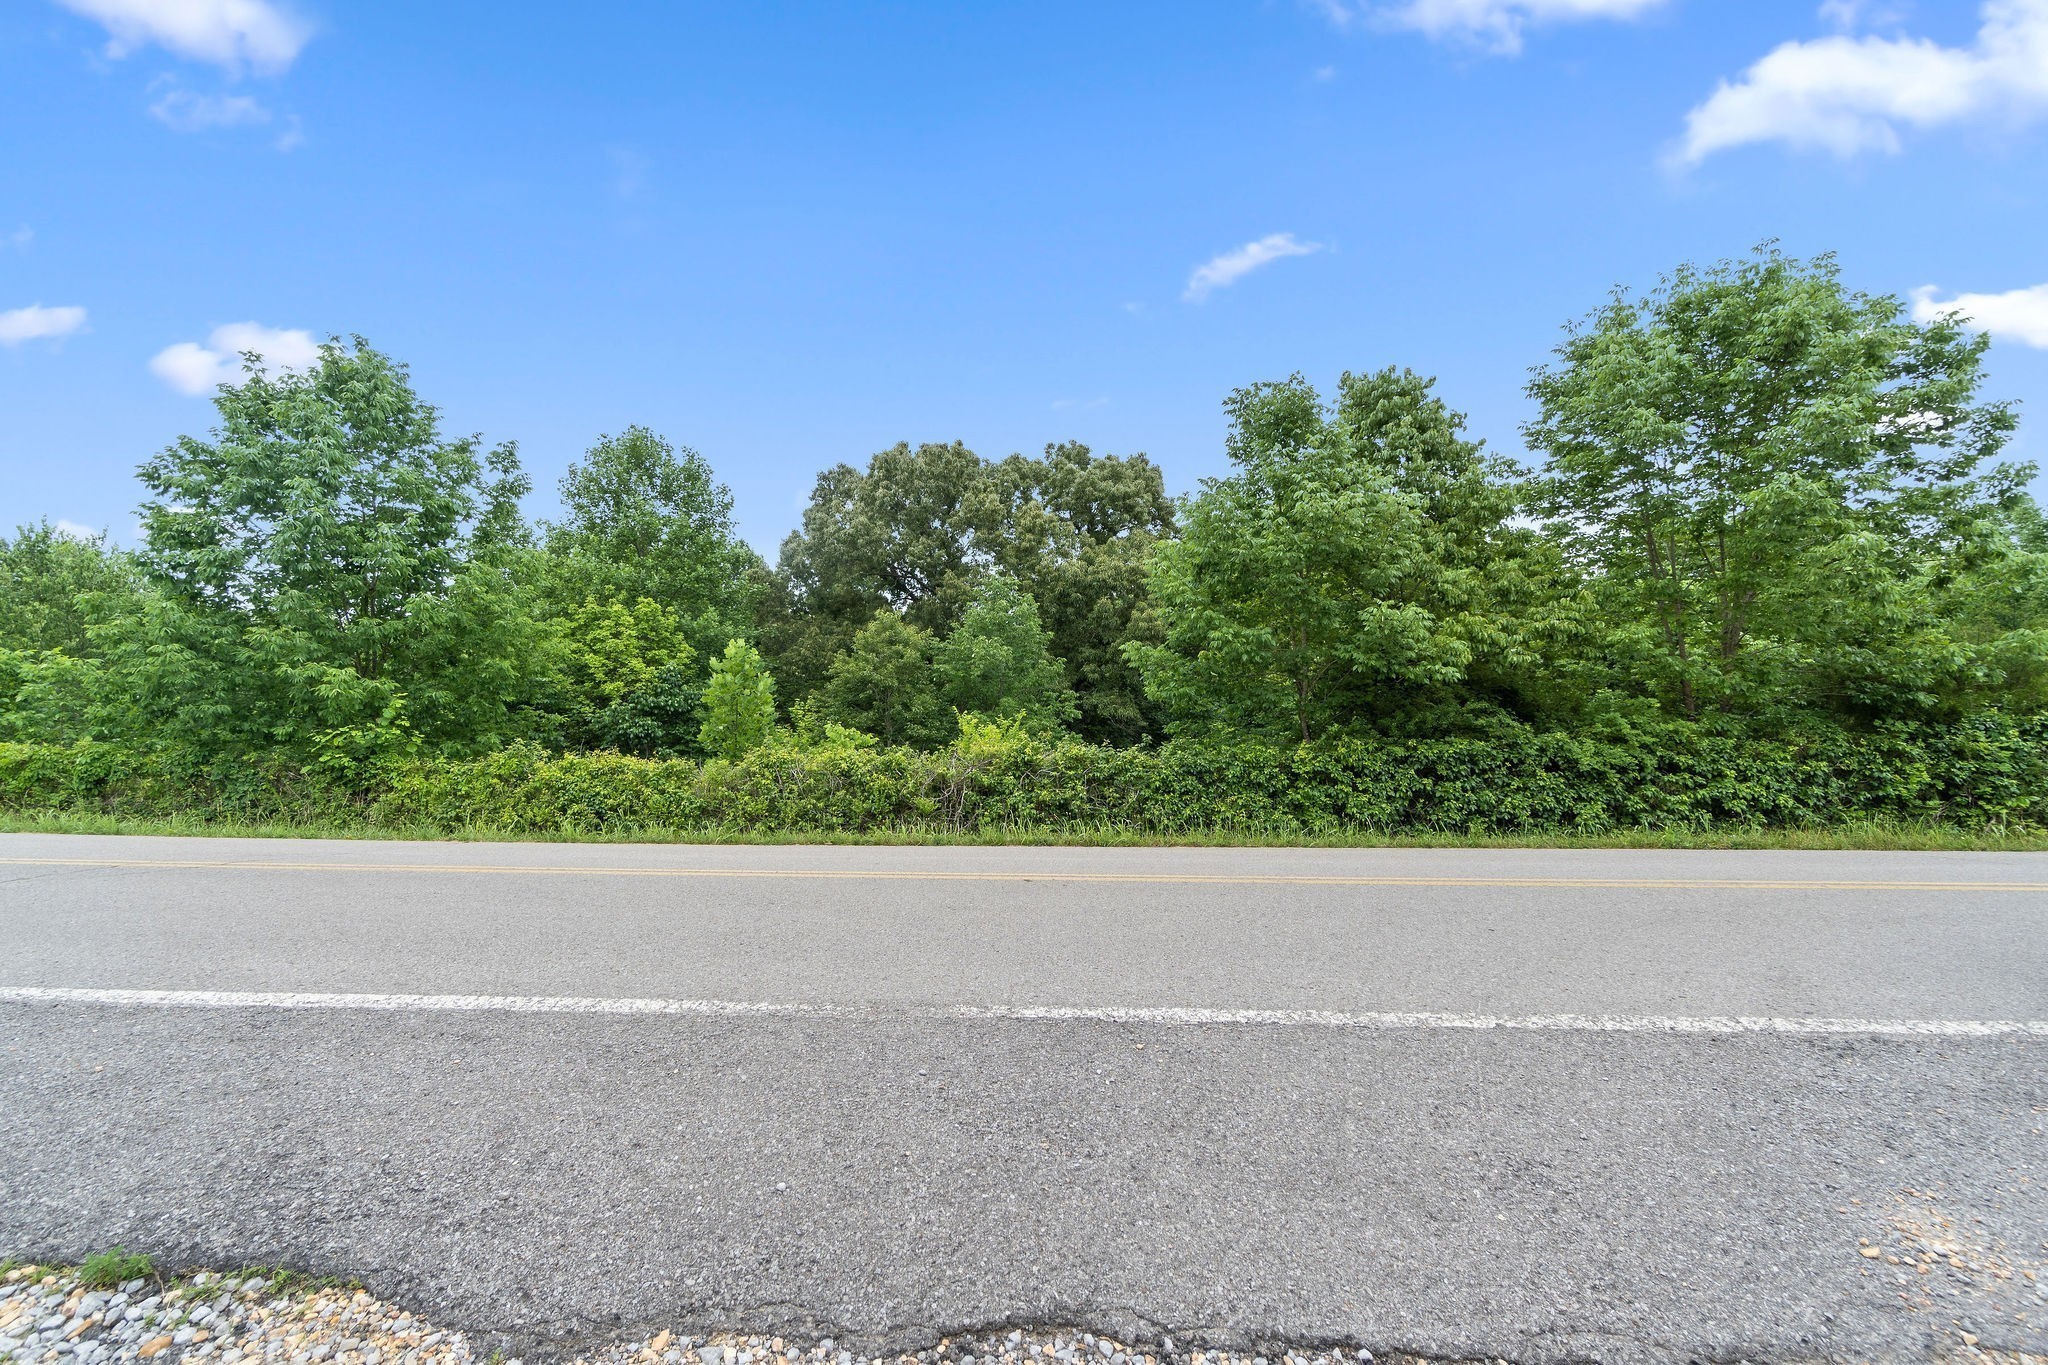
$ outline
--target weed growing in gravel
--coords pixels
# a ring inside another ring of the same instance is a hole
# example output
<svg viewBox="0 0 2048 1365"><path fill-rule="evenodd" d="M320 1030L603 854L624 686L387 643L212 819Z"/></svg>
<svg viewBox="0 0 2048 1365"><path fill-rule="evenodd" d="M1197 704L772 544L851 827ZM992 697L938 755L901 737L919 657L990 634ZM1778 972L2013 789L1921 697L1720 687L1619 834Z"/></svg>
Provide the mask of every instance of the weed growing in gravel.
<svg viewBox="0 0 2048 1365"><path fill-rule="evenodd" d="M152 1257L143 1253L131 1253L119 1245L87 1257L78 1271L79 1280L89 1288L99 1290L111 1289L127 1281L149 1277L155 1272Z"/></svg>
<svg viewBox="0 0 2048 1365"><path fill-rule="evenodd" d="M251 1265L229 1273L228 1278L246 1281L252 1278L259 1278L265 1281L259 1292L272 1297L293 1293L326 1290L354 1291L363 1288L359 1281L332 1275L313 1275L281 1266Z"/></svg>

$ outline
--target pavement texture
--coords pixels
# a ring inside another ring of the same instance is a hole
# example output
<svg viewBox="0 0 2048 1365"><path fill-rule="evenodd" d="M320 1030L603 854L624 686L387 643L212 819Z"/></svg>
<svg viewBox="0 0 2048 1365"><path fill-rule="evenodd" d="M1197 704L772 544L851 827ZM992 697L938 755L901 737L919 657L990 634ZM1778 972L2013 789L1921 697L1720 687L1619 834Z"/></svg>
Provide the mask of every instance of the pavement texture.
<svg viewBox="0 0 2048 1365"><path fill-rule="evenodd" d="M274 1264L347 1277L481 1343L544 1358L655 1330L769 1332L893 1353L966 1332L1055 1324L1198 1347L1327 1346L1518 1361L1921 1360L1972 1350L2048 1352L2048 1038L1549 1031L937 1016L924 1006L989 1005L2007 1021L2048 1020L2048 856L1606 852L729 848L260 842L0 836L0 986L649 997L838 1007L833 1014L628 1016L0 1001L0 1254L71 1260L116 1242L175 1264Z"/></svg>

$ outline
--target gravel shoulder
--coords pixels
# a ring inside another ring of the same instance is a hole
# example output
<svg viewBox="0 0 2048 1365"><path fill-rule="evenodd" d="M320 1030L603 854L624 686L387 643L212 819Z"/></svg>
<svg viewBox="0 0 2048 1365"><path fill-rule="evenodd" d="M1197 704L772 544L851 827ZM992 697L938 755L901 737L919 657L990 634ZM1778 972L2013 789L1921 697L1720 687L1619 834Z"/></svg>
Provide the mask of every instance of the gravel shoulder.
<svg viewBox="0 0 2048 1365"><path fill-rule="evenodd" d="M270 1270L139 1276L110 1286L84 1281L76 1267L22 1266L0 1277L0 1358L30 1365L185 1365L260 1365L466 1365L485 1360L524 1365L522 1359L482 1350L465 1333L440 1328L403 1308L379 1300L357 1286L317 1284ZM1145 1344L1123 1343L1085 1331L1009 1330L945 1338L920 1352L891 1356L861 1356L830 1337L807 1342L732 1333L691 1334L665 1329L646 1337L612 1342L575 1354L572 1365L1431 1365L1420 1358L1359 1349L1273 1348L1270 1356L1192 1349L1167 1337Z"/></svg>

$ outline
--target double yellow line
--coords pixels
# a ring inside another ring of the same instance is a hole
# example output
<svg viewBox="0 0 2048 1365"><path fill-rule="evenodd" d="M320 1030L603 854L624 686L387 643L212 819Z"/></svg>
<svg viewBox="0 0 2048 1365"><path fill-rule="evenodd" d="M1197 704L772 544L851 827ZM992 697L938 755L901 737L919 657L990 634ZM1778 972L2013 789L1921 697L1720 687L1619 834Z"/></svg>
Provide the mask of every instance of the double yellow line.
<svg viewBox="0 0 2048 1365"><path fill-rule="evenodd" d="M349 874L387 873L416 874L627 877L783 880L905 881L1016 883L1038 882L1125 885L1167 885L1696 890L1895 891L2048 893L2048 883L2029 882L1696 878L1628 878L1246 874L1044 871L911 870L834 868L599 867L486 864L282 861L278 860L0 857L0 866Z"/></svg>

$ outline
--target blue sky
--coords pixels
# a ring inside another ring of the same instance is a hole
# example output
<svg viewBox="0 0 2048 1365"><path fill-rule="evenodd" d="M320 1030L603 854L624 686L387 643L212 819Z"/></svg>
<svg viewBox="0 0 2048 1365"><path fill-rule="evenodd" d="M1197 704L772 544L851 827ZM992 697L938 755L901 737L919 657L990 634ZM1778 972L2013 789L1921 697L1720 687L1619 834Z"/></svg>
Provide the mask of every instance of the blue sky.
<svg viewBox="0 0 2048 1365"><path fill-rule="evenodd" d="M545 516L560 472L600 433L641 422L702 451L735 492L743 532L771 559L821 468L902 441L961 439L992 457L1067 438L1159 460L1176 492L1223 468L1221 398L1255 380L1402 364L1430 373L1483 437L1519 454L1525 372L1611 287L1776 238L1798 254L1835 250L1858 288L1961 301L1994 335L1990 393L2027 402L2018 456L2048 452L2048 0L1806 4L1801 0L1199 0L1159 3L433 5L262 0L12 0L0 21L0 525L47 516L132 537L136 464L212 417L202 391L222 349L252 336L288 362L301 332L358 334L405 360L452 430L519 440Z"/></svg>

